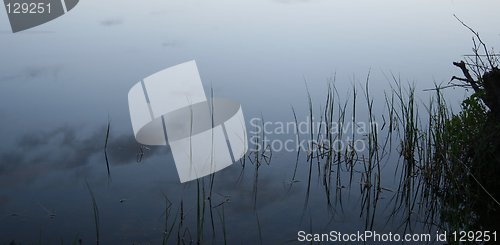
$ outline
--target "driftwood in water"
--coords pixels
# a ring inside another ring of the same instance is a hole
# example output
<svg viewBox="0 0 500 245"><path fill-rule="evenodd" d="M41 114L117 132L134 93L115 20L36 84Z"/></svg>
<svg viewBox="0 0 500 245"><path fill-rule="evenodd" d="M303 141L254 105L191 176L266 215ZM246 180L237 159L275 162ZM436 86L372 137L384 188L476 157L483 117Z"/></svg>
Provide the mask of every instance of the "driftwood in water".
<svg viewBox="0 0 500 245"><path fill-rule="evenodd" d="M495 121L500 122L500 71L498 68L500 54L491 53L491 52L481 38L478 32L466 24L456 16L454 16L460 23L474 34L473 43L473 55L468 55L469 59L465 58L469 63L462 61L452 63L456 66L460 68L465 78L453 77L452 80L458 80L464 82L474 89L475 93L479 96L482 101L490 110L489 119L495 119ZM476 81L471 75L468 68L472 70L477 78Z"/></svg>
<svg viewBox="0 0 500 245"><path fill-rule="evenodd" d="M460 68L465 78L456 77L454 76L451 80L458 80L464 82L472 88L476 94L480 97L482 101L490 110L492 115L496 118L500 119L500 70L496 67L492 67L476 80L472 77L464 61L454 62L454 65Z"/></svg>
<svg viewBox="0 0 500 245"><path fill-rule="evenodd" d="M490 71L485 73L482 78L485 95L486 99L489 101L490 105L488 106L496 120L499 121L500 109L500 70L495 67Z"/></svg>

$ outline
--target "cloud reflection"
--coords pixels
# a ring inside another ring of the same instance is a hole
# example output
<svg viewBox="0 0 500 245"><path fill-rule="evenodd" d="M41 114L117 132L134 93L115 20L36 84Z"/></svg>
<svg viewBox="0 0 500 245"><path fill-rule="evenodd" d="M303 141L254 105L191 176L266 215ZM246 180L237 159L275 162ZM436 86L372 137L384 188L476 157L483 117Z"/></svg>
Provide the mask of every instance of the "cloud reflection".
<svg viewBox="0 0 500 245"><path fill-rule="evenodd" d="M14 74L4 76L0 76L0 81L6 81L22 79L23 80L30 80L47 77L51 77L55 79L57 79L58 75L62 71L63 67L62 65L44 65L40 66L31 66L27 67L20 71Z"/></svg>
<svg viewBox="0 0 500 245"><path fill-rule="evenodd" d="M105 169L104 151L105 133L107 128L101 127L85 135L79 135L81 129L76 127L64 126L45 132L37 132L27 133L20 137L10 150L5 150L0 153L0 185L14 184L22 181L27 182L45 174L56 171L63 171L72 170L81 167L99 164ZM124 135L114 136L112 132L109 139L107 151L110 165L123 165L137 162L140 147L136 142L133 135ZM152 156L162 147L151 147L142 155L142 160Z"/></svg>
<svg viewBox="0 0 500 245"><path fill-rule="evenodd" d="M121 19L109 19L101 21L100 20L100 24L103 26L114 26L123 24L123 20Z"/></svg>

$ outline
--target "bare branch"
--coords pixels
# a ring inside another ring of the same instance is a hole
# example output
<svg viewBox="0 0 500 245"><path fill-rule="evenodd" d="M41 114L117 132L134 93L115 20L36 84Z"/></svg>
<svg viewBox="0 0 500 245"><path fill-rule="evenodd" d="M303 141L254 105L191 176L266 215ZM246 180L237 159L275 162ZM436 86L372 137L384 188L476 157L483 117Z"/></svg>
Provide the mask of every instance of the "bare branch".
<svg viewBox="0 0 500 245"><path fill-rule="evenodd" d="M465 27L471 31L475 36L478 40L483 48L485 52L485 54L490 65L493 69L494 66L490 56L487 48L485 44L481 39L478 32L475 31L470 27L466 24L454 14L453 16ZM477 55L477 51L476 49L476 53Z"/></svg>
<svg viewBox="0 0 500 245"><path fill-rule="evenodd" d="M465 79L461 78L461 79L454 77L451 79L454 80L453 78L455 78L457 80L468 82L471 85L475 92L480 92L481 90L479 86L475 80L473 79L468 70L464 61L460 61L462 62L453 62L453 66L454 65L460 68L465 77Z"/></svg>

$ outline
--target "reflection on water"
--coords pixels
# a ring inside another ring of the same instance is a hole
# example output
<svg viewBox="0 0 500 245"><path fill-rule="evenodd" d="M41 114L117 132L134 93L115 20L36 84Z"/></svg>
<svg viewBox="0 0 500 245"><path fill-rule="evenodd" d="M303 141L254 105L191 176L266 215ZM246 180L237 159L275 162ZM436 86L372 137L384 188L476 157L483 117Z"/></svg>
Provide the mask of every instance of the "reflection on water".
<svg viewBox="0 0 500 245"><path fill-rule="evenodd" d="M294 123L288 123L294 130L287 132L279 129L267 130L271 123L263 117L257 118L249 132L251 149L246 157L225 170L198 180L180 185L169 149L140 146L129 136L114 136L111 123L81 137L75 128L67 126L43 133L26 134L18 142L13 151L2 153L2 158L11 166L2 168L2 175L13 191L4 190L2 230L6 239L31 242L39 241L50 243L60 236L64 241L81 240L90 244L97 239L104 244L141 243L236 243L241 240L256 243L283 243L297 240L298 231L313 233L327 233L334 231L345 233L368 230L397 233L434 233L440 229L439 209L428 199L421 197L422 179L417 170L423 165L410 159L419 152L412 144L413 134L404 123L412 123L413 93L408 94L411 99L402 101L403 112L394 112L398 104L389 103L391 97L402 97L398 90L386 98L385 116L374 113L374 99L370 94L368 84L352 87L350 99L342 100L333 82L329 84L325 99L308 96L309 110L299 114L293 107L289 110ZM308 143L294 151L278 150L273 142L290 139L298 141L305 138ZM300 118L307 118L307 130L300 131ZM16 186L22 186L30 191L15 192ZM363 148L354 147L355 140L363 143ZM345 148L332 142L345 142ZM37 163L38 167L31 171L32 163ZM50 181L60 177L56 184ZM356 110L368 112L362 115ZM356 125L347 130L349 124Z"/></svg>
<svg viewBox="0 0 500 245"><path fill-rule="evenodd" d="M289 114L293 121L271 122L263 116L252 118L248 131L250 150L244 158L226 169L209 176L183 184L179 183L171 155L167 147L148 147L137 144L130 135L114 136L112 120L105 126L81 135L76 128L66 126L45 132L27 133L18 140L12 150L1 153L3 165L0 173L5 187L0 194L3 218L0 224L4 239L28 242L54 243L59 236L63 241L92 243L96 240L106 244L141 243L153 244L230 243L246 242L268 244L293 242L300 238L300 234L347 234L367 231L397 234L432 234L429 242L436 242L435 237L439 232L466 229L490 228L488 218L480 209L474 209L474 205L495 205L487 196L481 203L468 199L476 197L453 182L466 183L467 175L445 176L449 168L458 168L440 155L440 145L447 143L446 139L440 139L448 115L442 93L438 89L430 104L421 104L415 101L415 90L413 86L403 86L396 80L385 97L382 108L375 106L376 99L371 95L369 77L364 85L353 85L346 100L341 97L333 81L328 84L325 97L312 97L306 88L308 109L300 113L291 106ZM282 145L291 141L299 147L290 149ZM420 108L426 105L427 114L419 114ZM482 220L486 226L482 226L476 220Z"/></svg>
<svg viewBox="0 0 500 245"><path fill-rule="evenodd" d="M78 135L80 128L76 128L68 126L63 126L47 132L34 132L25 134L8 150L0 153L0 159L3 164L0 169L1 185L13 185L19 182L30 182L53 171L69 171L87 166L93 164L97 155L104 154L103 146L106 133L106 128L100 128L84 136ZM128 164L133 163L136 158L137 144L134 138L128 135L110 137L108 144L113 146L107 152L115 165ZM151 148L151 153L155 152L157 148Z"/></svg>
<svg viewBox="0 0 500 245"><path fill-rule="evenodd" d="M426 124L428 108L408 106L411 101L426 101L429 95L420 91L456 75L449 62L470 49L470 35L451 17L454 13L481 31L485 41L494 44L498 39L498 3L479 4L462 1L423 1L406 2L391 0L371 2L270 0L238 2L220 0L207 2L191 1L106 1L89 0L81 3L68 17L16 35L0 30L2 56L0 71L0 108L2 143L0 150L0 245L15 240L24 244L79 243L94 244L98 230L101 244L220 243L284 243L297 241L297 232L324 233L333 230L344 233L374 229L378 232L409 233L430 232L467 224L466 220L487 217L481 207L464 207L462 200L467 200L460 188L445 189L455 202L443 209L443 186L441 171L428 164L437 159L430 151L429 134L415 131L412 126ZM126 95L132 84L161 68L197 58L206 89L213 87L216 96L232 98L242 103L247 118L261 118L260 122L301 122L310 119L320 123L320 129L301 134L251 134L260 148L251 152L241 161L214 175L185 184L179 183L172 156L167 147L138 146L132 135ZM390 70L416 83L415 95L383 93L393 85ZM348 132L325 133L325 129L348 123L355 125L377 121L377 128L367 127L364 133ZM295 151L275 151L272 143L290 140L312 142ZM463 91L449 91L450 99L463 100ZM371 69L369 95L362 76ZM364 142L364 150L353 150L357 140ZM338 139L345 144L341 151L332 147ZM0 22L0 29L10 29L7 22ZM324 81L331 76L336 87ZM109 138L105 123L110 118ZM0 20L7 17L0 10ZM405 103L394 103L403 98Z"/></svg>

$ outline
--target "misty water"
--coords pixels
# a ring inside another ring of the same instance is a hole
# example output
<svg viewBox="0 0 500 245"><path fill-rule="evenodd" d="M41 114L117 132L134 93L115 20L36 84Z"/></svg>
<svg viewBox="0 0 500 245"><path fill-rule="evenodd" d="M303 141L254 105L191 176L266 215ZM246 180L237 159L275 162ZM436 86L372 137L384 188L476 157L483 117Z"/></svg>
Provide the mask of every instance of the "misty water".
<svg viewBox="0 0 500 245"><path fill-rule="evenodd" d="M494 46L500 39L498 11L500 3L493 1L342 1L312 0L204 1L187 0L115 1L86 0L63 17L27 31L11 34L5 11L0 10L0 110L2 143L0 149L0 245L14 240L23 244L42 244L69 243L79 238L86 244L95 244L96 232L92 200L87 184L93 192L99 212L99 232L101 244L161 244L165 234L166 215L168 229L174 224L168 243L197 241L197 207L204 202L203 240L207 243L252 244L276 244L297 242L297 232L320 233L335 231L346 233L369 230L385 233L414 233L435 232L436 228L423 225L418 214L406 221L407 213L396 204L399 159L397 141L391 154L382 159L380 174L382 190L376 199L373 189L367 189L363 180L364 166L360 163L352 175L344 165L333 167L331 190L326 190L316 160L308 161L306 152L280 150L261 153L257 169L254 154L215 174L211 199L197 200L198 187L203 185L209 193L210 177L181 185L169 147L141 147L135 141L129 116L127 94L132 86L149 75L185 61L196 59L206 93L239 101L242 106L250 137L261 121L270 122L268 140L284 141L297 138L293 132L275 132L281 123L294 123L293 106L298 122L310 121L307 89L313 101L314 118L319 119L327 97L328 81L335 81L339 101L352 100L353 84L358 90L357 122L368 122L367 108L361 94L369 73L370 96L374 99L374 114L381 127L385 101L383 92L390 90L392 76L399 77L403 83L415 84L417 100L426 101L429 95L425 90L437 84L446 84L458 71L450 64L471 52L471 33L455 19L454 14L480 32L483 40ZM445 92L449 103L458 106L467 91L450 89ZM104 146L108 121L110 125L108 148L110 178L107 173ZM357 137L367 140L361 132ZM296 177L292 179L297 162Z"/></svg>

